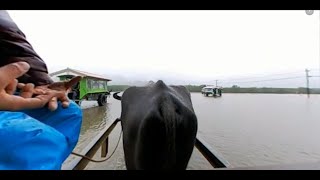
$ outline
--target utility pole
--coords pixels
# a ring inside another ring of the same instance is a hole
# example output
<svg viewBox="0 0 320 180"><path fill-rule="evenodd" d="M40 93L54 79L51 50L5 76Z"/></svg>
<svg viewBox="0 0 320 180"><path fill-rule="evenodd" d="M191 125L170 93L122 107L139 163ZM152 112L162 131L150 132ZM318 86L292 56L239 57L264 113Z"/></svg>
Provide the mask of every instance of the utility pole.
<svg viewBox="0 0 320 180"><path fill-rule="evenodd" d="M214 80L216 81L216 86L217 88L217 84L218 80Z"/></svg>
<svg viewBox="0 0 320 180"><path fill-rule="evenodd" d="M319 33L319 78L320 76L320 31ZM313 15L314 14L314 10L305 10L306 14L309 15ZM319 32L320 30L320 10L319 12ZM320 83L319 81L319 85L320 87Z"/></svg>
<svg viewBox="0 0 320 180"><path fill-rule="evenodd" d="M308 73L309 73L310 70L306 69L305 68L306 76L306 87L308 98L309 98L310 91L309 88L309 77L310 77Z"/></svg>

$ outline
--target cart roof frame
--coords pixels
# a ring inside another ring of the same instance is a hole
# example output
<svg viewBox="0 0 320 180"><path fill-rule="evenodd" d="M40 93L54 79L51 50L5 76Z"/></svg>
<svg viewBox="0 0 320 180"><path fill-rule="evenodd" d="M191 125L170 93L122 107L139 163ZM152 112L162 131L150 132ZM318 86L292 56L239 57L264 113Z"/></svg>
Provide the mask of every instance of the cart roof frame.
<svg viewBox="0 0 320 180"><path fill-rule="evenodd" d="M112 81L112 80L105 77L101 75L96 74L87 72L74 69L68 68L65 69L51 73L48 75L52 76L58 75L59 76L58 77L67 75L71 75L72 74L67 74L70 72L78 75L81 76L85 77L98 79L108 81ZM59 75L57 74L61 74L62 73L68 73L64 75Z"/></svg>

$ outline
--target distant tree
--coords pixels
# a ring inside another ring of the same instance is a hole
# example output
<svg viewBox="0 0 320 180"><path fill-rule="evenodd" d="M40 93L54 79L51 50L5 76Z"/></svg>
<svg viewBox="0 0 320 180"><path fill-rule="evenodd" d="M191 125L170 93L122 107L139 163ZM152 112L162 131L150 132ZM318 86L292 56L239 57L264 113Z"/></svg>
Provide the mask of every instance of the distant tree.
<svg viewBox="0 0 320 180"><path fill-rule="evenodd" d="M233 85L232 88L241 88L239 86L235 85Z"/></svg>

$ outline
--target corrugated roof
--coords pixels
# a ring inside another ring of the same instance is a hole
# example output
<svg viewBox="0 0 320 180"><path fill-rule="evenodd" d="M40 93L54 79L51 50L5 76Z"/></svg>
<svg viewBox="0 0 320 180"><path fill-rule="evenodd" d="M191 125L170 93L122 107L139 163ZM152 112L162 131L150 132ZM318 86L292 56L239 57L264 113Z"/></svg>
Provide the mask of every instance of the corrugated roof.
<svg viewBox="0 0 320 180"><path fill-rule="evenodd" d="M72 72L76 74L79 74L80 76L84 76L96 78L105 80L110 81L112 80L110 79L109 79L101 75L96 74L83 71L77 70L75 69L67 68L65 69L51 73L48 75L52 76L60 74L66 72Z"/></svg>

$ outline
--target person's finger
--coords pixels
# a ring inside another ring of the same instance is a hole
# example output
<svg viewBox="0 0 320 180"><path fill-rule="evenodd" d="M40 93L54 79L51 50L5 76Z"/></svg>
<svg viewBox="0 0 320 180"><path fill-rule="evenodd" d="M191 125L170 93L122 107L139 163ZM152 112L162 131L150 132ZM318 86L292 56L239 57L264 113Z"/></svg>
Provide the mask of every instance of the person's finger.
<svg viewBox="0 0 320 180"><path fill-rule="evenodd" d="M40 89L44 90L48 89L48 86L50 85L43 85L39 86L36 86L35 89Z"/></svg>
<svg viewBox="0 0 320 180"><path fill-rule="evenodd" d="M45 86L37 86L34 88L34 92L32 93L37 94L46 94L48 90L47 85Z"/></svg>
<svg viewBox="0 0 320 180"><path fill-rule="evenodd" d="M16 79L12 80L12 82L8 84L8 85L5 89L6 92L11 95L15 93L18 82L18 81L19 80Z"/></svg>
<svg viewBox="0 0 320 180"><path fill-rule="evenodd" d="M26 86L25 85L24 83L18 83L17 86L17 88L21 89Z"/></svg>
<svg viewBox="0 0 320 180"><path fill-rule="evenodd" d="M42 95L46 94L48 92L42 89L34 89L33 94Z"/></svg>
<svg viewBox="0 0 320 180"><path fill-rule="evenodd" d="M58 106L57 97L53 97L48 103L48 109L51 111L55 111L56 110Z"/></svg>
<svg viewBox="0 0 320 180"><path fill-rule="evenodd" d="M62 103L62 107L65 108L67 108L68 107L70 102L69 103L69 99L66 94L64 96L60 97L59 98L59 99Z"/></svg>
<svg viewBox="0 0 320 180"><path fill-rule="evenodd" d="M12 111L16 111L26 109L30 109L41 108L45 106L51 98L52 99L55 95L56 97L56 93L50 93L46 95L40 95L34 98L24 98L19 96L9 95L7 94L3 95L2 93L1 97L2 101L7 103L0 103L0 109L3 110Z"/></svg>
<svg viewBox="0 0 320 180"><path fill-rule="evenodd" d="M18 62L10 64L0 67L0 90L5 89L5 88L12 80L17 78L21 76L27 72L29 70L30 66L28 63L24 62Z"/></svg>
<svg viewBox="0 0 320 180"><path fill-rule="evenodd" d="M57 97L61 97L63 94L63 93L56 91L47 91L45 95L39 95L33 98L30 98L28 99L31 105L35 106L39 106L43 107L47 104L48 105L48 109L52 111L56 110L58 105L57 101ZM40 104L37 104L38 103Z"/></svg>
<svg viewBox="0 0 320 180"><path fill-rule="evenodd" d="M63 102L62 103L62 107L65 108L69 107L70 102L69 101L65 101Z"/></svg>
<svg viewBox="0 0 320 180"><path fill-rule="evenodd" d="M21 92L20 95L21 97L26 98L31 98L34 92L34 84L30 83L27 84L23 87Z"/></svg>
<svg viewBox="0 0 320 180"><path fill-rule="evenodd" d="M64 92L66 91L55 91L60 93L56 95L57 99L62 103L62 107L65 108L67 108L69 105L69 99L67 95L68 94Z"/></svg>

